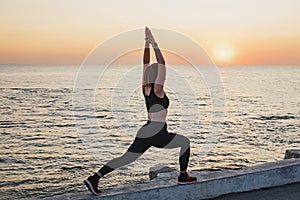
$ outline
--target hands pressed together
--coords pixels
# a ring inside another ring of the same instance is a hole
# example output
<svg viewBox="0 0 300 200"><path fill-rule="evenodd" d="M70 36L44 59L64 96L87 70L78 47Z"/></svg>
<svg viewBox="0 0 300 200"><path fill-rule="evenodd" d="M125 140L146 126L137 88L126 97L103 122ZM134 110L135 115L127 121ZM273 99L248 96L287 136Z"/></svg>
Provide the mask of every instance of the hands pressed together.
<svg viewBox="0 0 300 200"><path fill-rule="evenodd" d="M156 46L157 44L149 28L147 26L145 29L145 38L146 42L150 43L152 46Z"/></svg>
<svg viewBox="0 0 300 200"><path fill-rule="evenodd" d="M153 35L148 27L146 27L145 30L145 38L146 42L145 45L143 61L144 63L145 64L150 62L150 57L149 44L151 44L155 53L156 59L158 64L160 64L165 65L165 61L161 52L155 40Z"/></svg>

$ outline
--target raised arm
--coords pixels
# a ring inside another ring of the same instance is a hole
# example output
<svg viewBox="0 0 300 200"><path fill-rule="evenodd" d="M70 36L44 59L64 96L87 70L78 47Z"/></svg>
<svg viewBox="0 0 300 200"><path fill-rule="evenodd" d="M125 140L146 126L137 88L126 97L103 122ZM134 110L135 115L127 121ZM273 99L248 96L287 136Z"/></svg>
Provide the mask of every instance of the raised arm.
<svg viewBox="0 0 300 200"><path fill-rule="evenodd" d="M145 45L144 49L143 62L143 69L142 82L142 86L146 85L145 84L144 75L145 77L145 72L150 63L150 49L149 45L150 46L148 34L149 30L148 27L146 27L145 32Z"/></svg>
<svg viewBox="0 0 300 200"><path fill-rule="evenodd" d="M166 71L165 62L162 54L156 42L153 44L152 45L154 49L156 58L158 65L158 72L157 77L155 83L158 85L164 86L164 84L166 77Z"/></svg>
<svg viewBox="0 0 300 200"><path fill-rule="evenodd" d="M166 77L166 72L165 61L161 52L156 41L155 40L150 30L149 33L149 41L151 44L154 50L156 58L158 65L158 72L157 77L155 81L154 90L157 96L162 97L164 96L164 92L163 88Z"/></svg>
<svg viewBox="0 0 300 200"><path fill-rule="evenodd" d="M154 44L151 45L153 46L156 58L156 59L159 65L160 64L165 65L165 61L161 52L159 48L157 43L155 41Z"/></svg>
<svg viewBox="0 0 300 200"><path fill-rule="evenodd" d="M150 55L149 40L148 42L146 38L144 52L143 58L143 62L144 66L147 65L149 65L150 61Z"/></svg>

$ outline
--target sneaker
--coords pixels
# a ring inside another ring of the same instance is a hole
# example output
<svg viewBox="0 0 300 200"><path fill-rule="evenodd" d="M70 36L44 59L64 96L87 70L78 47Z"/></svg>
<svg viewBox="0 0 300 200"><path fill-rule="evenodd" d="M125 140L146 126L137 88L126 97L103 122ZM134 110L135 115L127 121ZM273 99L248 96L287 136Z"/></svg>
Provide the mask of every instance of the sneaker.
<svg viewBox="0 0 300 200"><path fill-rule="evenodd" d="M96 174L92 175L94 176L89 176L88 179L84 180L85 185L86 185L91 192L95 195L100 195L102 193L99 189L98 191L99 176Z"/></svg>
<svg viewBox="0 0 300 200"><path fill-rule="evenodd" d="M188 176L190 175L186 172L184 173L180 173L180 175L178 177L178 184L189 184L197 182L197 178L195 177Z"/></svg>

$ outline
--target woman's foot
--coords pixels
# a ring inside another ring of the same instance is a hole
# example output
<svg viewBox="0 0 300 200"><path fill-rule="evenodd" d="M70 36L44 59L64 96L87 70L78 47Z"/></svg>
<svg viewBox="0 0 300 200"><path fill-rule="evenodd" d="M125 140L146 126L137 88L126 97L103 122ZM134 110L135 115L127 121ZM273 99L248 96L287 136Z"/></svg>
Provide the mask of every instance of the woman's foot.
<svg viewBox="0 0 300 200"><path fill-rule="evenodd" d="M100 195L102 193L99 189L98 191L99 176L96 174L92 175L94 176L90 176L85 180L84 181L85 184L91 192L95 195Z"/></svg>
<svg viewBox="0 0 300 200"><path fill-rule="evenodd" d="M178 184L189 184L197 182L197 178L195 177L188 176L190 175L186 172L182 173L181 171L180 174L178 177Z"/></svg>

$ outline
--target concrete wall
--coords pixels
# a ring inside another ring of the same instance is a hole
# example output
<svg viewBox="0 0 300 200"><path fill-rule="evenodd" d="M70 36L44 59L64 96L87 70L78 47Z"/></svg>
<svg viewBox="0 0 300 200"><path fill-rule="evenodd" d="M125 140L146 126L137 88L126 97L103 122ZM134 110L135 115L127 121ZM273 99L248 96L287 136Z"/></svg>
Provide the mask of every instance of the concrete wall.
<svg viewBox="0 0 300 200"><path fill-rule="evenodd" d="M75 200L79 199L90 200L94 199L109 200L128 200L126 199L135 200L149 200L160 199L164 200L185 199L205 199L217 197L221 195L232 193L250 191L265 188L280 186L288 184L300 182L300 159L289 159L276 162L268 163L239 170L230 170L228 171L203 173L195 171L190 174L197 176L199 182L191 185L177 185L176 180L159 180L148 182L150 183L137 184L116 189L104 190L102 196L93 196L88 192L62 195L44 199L59 200Z"/></svg>

